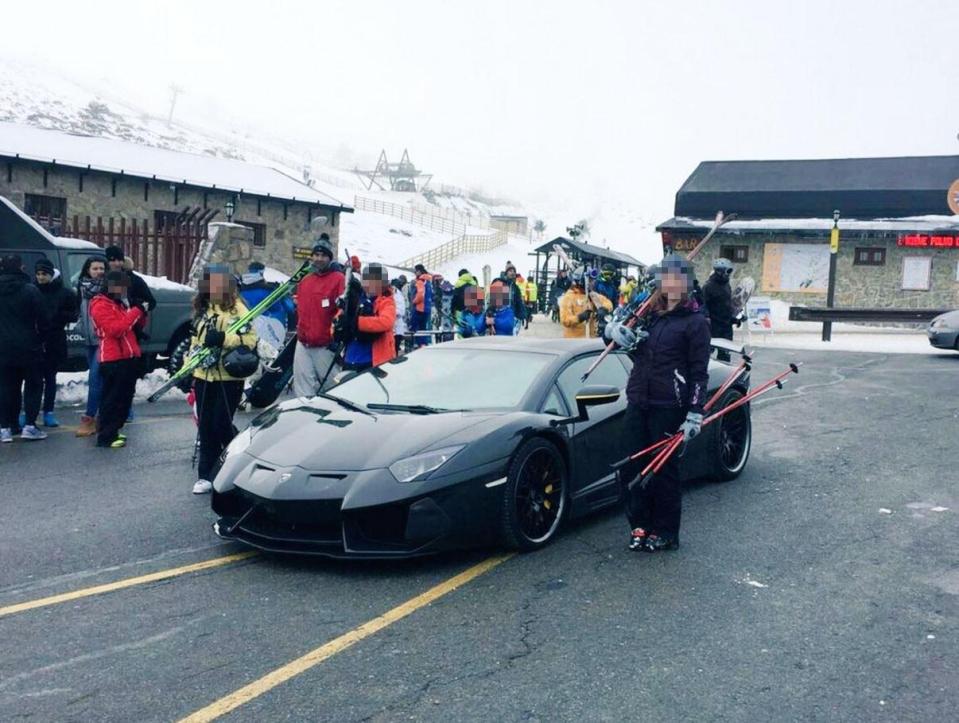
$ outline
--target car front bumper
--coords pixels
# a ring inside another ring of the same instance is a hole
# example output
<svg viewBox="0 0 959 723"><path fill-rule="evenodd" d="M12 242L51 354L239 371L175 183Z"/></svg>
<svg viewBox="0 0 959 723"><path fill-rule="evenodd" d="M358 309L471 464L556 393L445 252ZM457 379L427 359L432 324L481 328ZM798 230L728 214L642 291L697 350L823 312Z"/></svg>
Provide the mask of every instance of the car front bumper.
<svg viewBox="0 0 959 723"><path fill-rule="evenodd" d="M953 329L927 329L927 335L930 343L933 347L947 349L952 349L956 347L957 339L959 336L959 330Z"/></svg>
<svg viewBox="0 0 959 723"><path fill-rule="evenodd" d="M213 525L215 533L223 539L234 540L271 552L357 558L397 558L421 556L448 550L490 544L496 540L501 486L486 486L505 473L505 462L498 462L471 472L467 479L444 480L442 485L398 483L386 470L340 473L340 479L329 473L305 495L299 490L287 495L281 487L266 493L255 484L224 484L219 476L212 497L212 508L219 518Z"/></svg>

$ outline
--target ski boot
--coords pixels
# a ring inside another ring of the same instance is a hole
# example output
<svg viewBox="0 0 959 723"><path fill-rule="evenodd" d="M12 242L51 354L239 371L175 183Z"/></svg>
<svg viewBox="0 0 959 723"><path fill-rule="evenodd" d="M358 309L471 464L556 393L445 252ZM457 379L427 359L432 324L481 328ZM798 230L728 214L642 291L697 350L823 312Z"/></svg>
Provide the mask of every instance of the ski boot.
<svg viewBox="0 0 959 723"><path fill-rule="evenodd" d="M643 551L652 553L662 551L671 551L679 548L679 542L678 538L663 535L651 534L646 537L645 543L643 547Z"/></svg>
<svg viewBox="0 0 959 723"><path fill-rule="evenodd" d="M637 527L630 532L629 549L632 551L637 551L643 549L647 536L646 530Z"/></svg>

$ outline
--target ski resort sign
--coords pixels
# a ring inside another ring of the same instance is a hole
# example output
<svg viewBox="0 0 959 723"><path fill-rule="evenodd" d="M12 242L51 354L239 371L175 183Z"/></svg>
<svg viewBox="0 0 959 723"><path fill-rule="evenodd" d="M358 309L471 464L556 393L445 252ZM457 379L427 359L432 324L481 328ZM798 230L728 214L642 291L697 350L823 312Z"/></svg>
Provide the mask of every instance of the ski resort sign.
<svg viewBox="0 0 959 723"><path fill-rule="evenodd" d="M933 235L912 234L908 235L899 235L897 245L901 247L916 248L959 248L959 236L947 235Z"/></svg>

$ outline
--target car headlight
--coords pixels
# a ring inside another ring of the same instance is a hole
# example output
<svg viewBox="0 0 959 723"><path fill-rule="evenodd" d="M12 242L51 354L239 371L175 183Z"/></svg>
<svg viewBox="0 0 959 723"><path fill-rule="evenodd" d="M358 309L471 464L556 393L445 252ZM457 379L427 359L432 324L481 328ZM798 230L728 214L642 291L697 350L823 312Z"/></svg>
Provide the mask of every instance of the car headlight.
<svg viewBox="0 0 959 723"><path fill-rule="evenodd" d="M242 431L229 443L224 452L224 459L229 458L246 450L251 443L252 437L252 427L248 427Z"/></svg>
<svg viewBox="0 0 959 723"><path fill-rule="evenodd" d="M401 460L390 465L389 470L396 480L400 482L409 482L421 480L438 469L466 445L458 445L428 452Z"/></svg>

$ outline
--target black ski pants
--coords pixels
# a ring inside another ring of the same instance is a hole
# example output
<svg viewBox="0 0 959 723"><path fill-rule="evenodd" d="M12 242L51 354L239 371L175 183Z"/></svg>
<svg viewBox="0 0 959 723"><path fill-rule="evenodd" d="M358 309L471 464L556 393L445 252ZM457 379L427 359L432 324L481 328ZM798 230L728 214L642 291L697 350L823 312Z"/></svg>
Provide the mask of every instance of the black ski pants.
<svg viewBox="0 0 959 723"><path fill-rule="evenodd" d="M627 486L653 458L647 455L621 469L620 479L625 499L626 514L631 528L641 528L650 533L678 539L681 519L681 503L682 491L679 471L680 461L678 450L644 488L638 482L630 492ZM627 408L624 420L624 448L632 453L648 446L668 435L676 432L686 418L686 408L651 408L643 409L631 404Z"/></svg>
<svg viewBox="0 0 959 723"><path fill-rule="evenodd" d="M133 399L141 360L134 358L101 363L99 368L102 382L102 393L98 418L98 429L97 446L108 446L117 439L118 434L128 418Z"/></svg>
<svg viewBox="0 0 959 723"><path fill-rule="evenodd" d="M22 407L24 409L27 425L34 425L40 410L43 385L42 371L38 364L32 365L0 365L0 428L19 428L18 417Z"/></svg>
<svg viewBox="0 0 959 723"><path fill-rule="evenodd" d="M244 381L206 381L196 377L194 384L198 422L199 446L198 479L212 481L219 469L220 456L236 434L233 418L242 396Z"/></svg>
<svg viewBox="0 0 959 723"><path fill-rule="evenodd" d="M43 399L42 412L54 412L57 390L57 372L60 360L57 356L48 355L44 357L42 370L43 390Z"/></svg>

